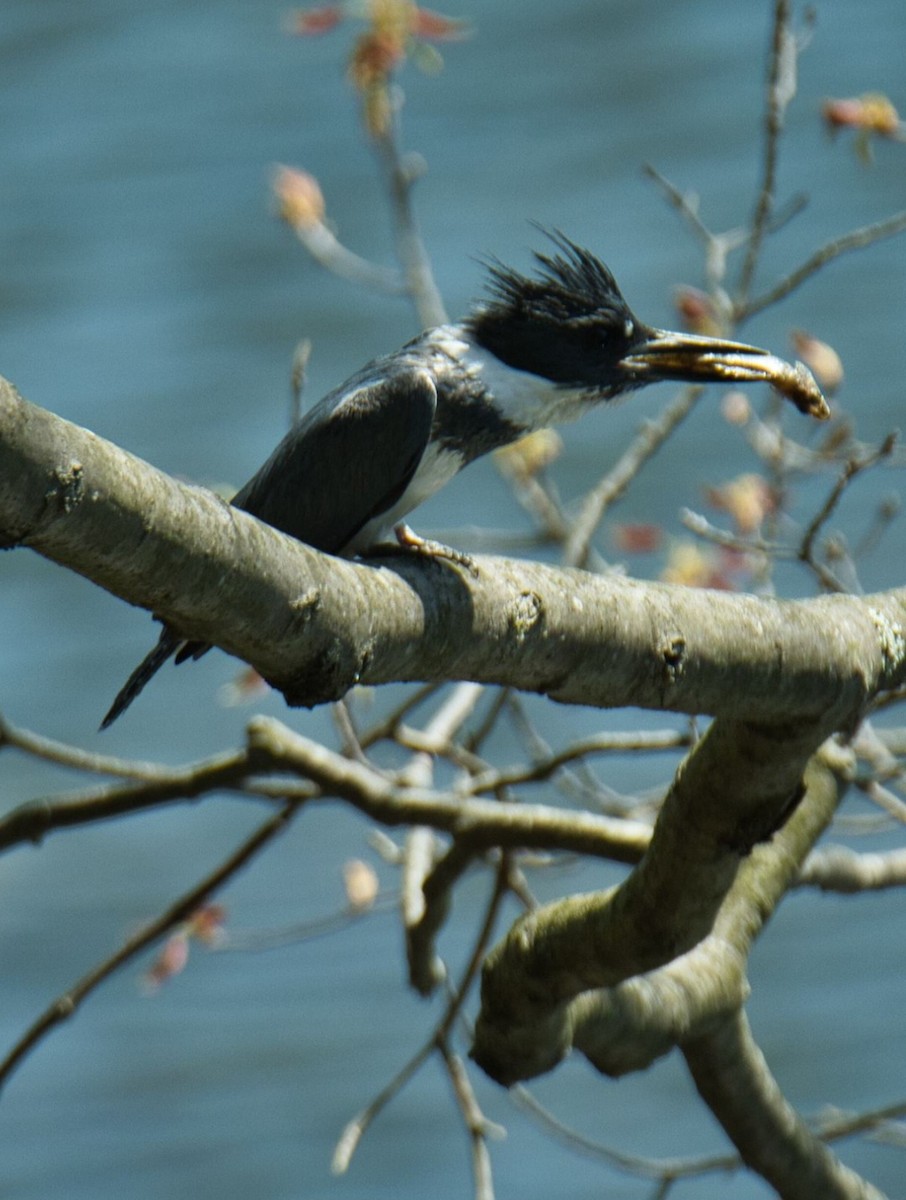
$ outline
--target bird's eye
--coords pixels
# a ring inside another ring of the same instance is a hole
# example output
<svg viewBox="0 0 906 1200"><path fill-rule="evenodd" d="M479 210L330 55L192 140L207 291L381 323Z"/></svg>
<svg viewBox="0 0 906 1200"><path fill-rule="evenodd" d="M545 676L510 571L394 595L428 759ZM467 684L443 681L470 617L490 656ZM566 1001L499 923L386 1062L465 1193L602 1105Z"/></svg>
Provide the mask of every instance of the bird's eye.
<svg viewBox="0 0 906 1200"><path fill-rule="evenodd" d="M627 318L624 323L624 334L627 340L632 338L634 331L634 324L633 319Z"/></svg>

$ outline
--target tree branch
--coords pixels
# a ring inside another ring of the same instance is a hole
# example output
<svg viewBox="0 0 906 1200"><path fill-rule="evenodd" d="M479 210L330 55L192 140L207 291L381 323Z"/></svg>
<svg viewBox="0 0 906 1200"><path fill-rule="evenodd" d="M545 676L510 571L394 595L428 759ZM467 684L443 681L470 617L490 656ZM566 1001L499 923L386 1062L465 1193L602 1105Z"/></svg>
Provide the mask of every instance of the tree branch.
<svg viewBox="0 0 906 1200"><path fill-rule="evenodd" d="M835 596L804 602L785 602L602 577L535 564L482 558L478 579L452 566L397 556L392 570L335 559L315 552L228 505L203 488L184 486L95 435L22 400L10 385L0 386L0 542L30 547L134 604L151 609L187 636L214 643L249 662L294 705L312 705L340 697L358 683L467 679L543 693L560 702L610 706L625 705L762 720L827 719L837 728L853 723L869 698L906 680L906 588L866 598Z"/></svg>
<svg viewBox="0 0 906 1200"><path fill-rule="evenodd" d="M821 760L825 755L820 751L806 773L807 792L791 817L769 841L759 844L742 862L708 936L694 948L653 972L627 980L615 988L585 994L575 1006L574 1044L591 1060L597 1069L611 1076L647 1068L653 1060L689 1039L704 1033L739 1008L748 995L747 964L751 947L789 888L797 883L799 865L831 821L841 798L841 785Z"/></svg>
<svg viewBox="0 0 906 1200"><path fill-rule="evenodd" d="M824 738L820 723L788 729L760 728L718 718L682 765L660 814L645 857L619 887L589 895L567 897L524 916L489 955L483 972L481 1013L476 1024L474 1057L492 1077L507 1085L553 1068L576 1041L577 1020L587 1019L588 991L612 986L660 967L698 945L715 927L718 916L752 847L782 826L799 803L805 763ZM736 914L735 951L714 985L730 989L730 1008L742 1001L747 923L756 928L785 889L785 874L772 902L767 901L771 890L760 871L753 881L750 904ZM811 843L807 841L789 869L792 875Z"/></svg>
<svg viewBox="0 0 906 1200"><path fill-rule="evenodd" d="M882 1193L839 1162L829 1149L812 1133L783 1096L755 1042L745 1014L740 1010L722 1021L718 1027L684 1046L684 1053L698 1091L718 1117L748 1165L764 1177L785 1200L884 1200Z"/></svg>
<svg viewBox="0 0 906 1200"><path fill-rule="evenodd" d="M221 864L209 875L173 903L164 913L131 936L117 951L86 974L65 993L57 998L31 1026L0 1063L0 1088L22 1060L52 1029L72 1016L85 998L123 965L196 911L204 901L240 870L261 850L286 828L296 808L290 802L264 823Z"/></svg>

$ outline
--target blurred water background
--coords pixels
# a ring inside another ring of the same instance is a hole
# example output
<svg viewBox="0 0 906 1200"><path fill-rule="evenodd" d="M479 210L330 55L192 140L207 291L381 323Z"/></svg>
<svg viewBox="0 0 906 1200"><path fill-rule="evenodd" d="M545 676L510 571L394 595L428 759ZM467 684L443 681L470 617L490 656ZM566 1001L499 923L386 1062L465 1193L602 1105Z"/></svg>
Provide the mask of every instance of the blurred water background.
<svg viewBox="0 0 906 1200"><path fill-rule="evenodd" d="M353 28L307 42L285 36L285 8L274 0L2 0L0 29L3 177L0 187L0 370L31 400L92 429L172 473L206 483L241 485L286 428L292 348L303 335L314 342L307 395L314 397L417 331L409 306L360 291L316 268L273 213L267 186L274 162L291 162L318 175L342 240L361 253L389 262L393 247L384 195L342 71ZM342 1180L328 1173L338 1131L407 1058L437 1014L405 992L396 923L381 916L334 937L268 954L195 957L190 970L152 1000L140 995L138 965L108 983L19 1069L0 1105L0 1194L12 1200L184 1197L460 1197L470 1192L467 1144L442 1076L430 1065L380 1119ZM528 220L556 225L606 258L642 319L672 325L671 287L702 282L701 251L640 170L645 161L699 196L712 229L735 227L750 213L758 171L763 73L771 5L628 0L503 3L449 0L448 14L473 20L475 37L445 49L446 69L434 78L406 69L404 143L428 160L416 207L449 311L461 313L482 284L481 253L525 267L539 239ZM36 556L21 550L0 559L0 708L10 720L86 748L177 763L240 743L249 709L223 708L215 698L237 665L219 653L177 672L168 669L103 741L94 731L115 690L155 637L149 617ZM797 894L784 904L753 955L750 1018L788 1097L801 1108L875 1106L906 1096L903 895L840 899ZM10 1045L49 1001L227 853L261 817L247 803L214 800L52 838L39 850L20 849L4 859L0 891L3 1045ZM903 0L821 5L782 150L779 198L807 190L809 209L768 244L758 281L764 285L829 239L904 206L905 148L882 143L870 168L821 128L820 100L881 89L905 108ZM790 326L805 326L837 347L846 365L845 399L864 439L878 439L901 421L906 367L906 239L845 258L745 329L747 338L786 353ZM712 1153L726 1147L674 1056L644 1076L608 1083L574 1060L538 1085L540 1095L587 1134L641 1155ZM225 895L236 928L270 927L333 911L343 903L339 867L350 854L369 856L366 824L339 809L310 813ZM703 403L615 515L677 527L678 505L702 506L701 489L752 467L739 435L717 418L713 400ZM648 1189L545 1140L486 1080L477 1082L487 1113L510 1128L494 1152L499 1196L644 1197ZM567 430L556 481L565 497L592 483L671 393L659 387ZM518 534L528 522L486 460L420 511L418 529L451 531L485 523ZM0 760L2 809L80 781L8 752ZM845 1146L843 1156L893 1196L906 1196L904 1152L866 1141ZM632 727L639 715L547 708L544 729L556 744L595 729ZM850 491L841 518L855 540L897 477L880 471ZM904 523L861 566L865 588L903 583ZM766 1197L757 1181L715 1178L676 1187L676 1198ZM467 884L442 948L455 965L468 949L468 904L483 900L485 883ZM610 882L618 873L597 865L539 881L541 894ZM614 788L648 787L668 772L617 760L603 770ZM269 696L255 706L333 741L326 713L291 713ZM793 570L781 576L787 594L810 594L810 579ZM824 493L825 481L802 485L802 504ZM638 575L658 570L654 557L629 563ZM502 737L497 757L516 757Z"/></svg>

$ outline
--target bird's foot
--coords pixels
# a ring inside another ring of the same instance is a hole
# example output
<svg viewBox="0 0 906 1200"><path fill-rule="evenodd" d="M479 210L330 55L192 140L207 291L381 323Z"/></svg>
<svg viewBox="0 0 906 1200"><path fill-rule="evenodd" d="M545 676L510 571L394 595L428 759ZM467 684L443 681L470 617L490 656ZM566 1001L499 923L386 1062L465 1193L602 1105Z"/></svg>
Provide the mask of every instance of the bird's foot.
<svg viewBox="0 0 906 1200"><path fill-rule="evenodd" d="M474 561L468 554L431 539L426 539L417 534L406 523L400 523L393 529L399 547L406 551L423 557L445 559L465 568L475 578L479 578L479 571Z"/></svg>

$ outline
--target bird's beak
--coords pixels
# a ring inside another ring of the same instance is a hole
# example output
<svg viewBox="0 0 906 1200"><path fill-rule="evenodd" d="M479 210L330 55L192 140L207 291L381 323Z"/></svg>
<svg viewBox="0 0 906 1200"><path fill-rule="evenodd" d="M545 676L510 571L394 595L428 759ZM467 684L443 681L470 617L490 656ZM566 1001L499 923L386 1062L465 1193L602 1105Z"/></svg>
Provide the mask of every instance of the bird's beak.
<svg viewBox="0 0 906 1200"><path fill-rule="evenodd" d="M801 361L793 365L768 352L750 345L722 339L651 329L645 341L639 344L619 364L621 369L641 381L671 380L698 383L716 382L733 383L765 381L793 403L802 412L822 420L830 416L828 405L810 371Z"/></svg>

